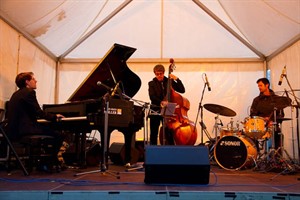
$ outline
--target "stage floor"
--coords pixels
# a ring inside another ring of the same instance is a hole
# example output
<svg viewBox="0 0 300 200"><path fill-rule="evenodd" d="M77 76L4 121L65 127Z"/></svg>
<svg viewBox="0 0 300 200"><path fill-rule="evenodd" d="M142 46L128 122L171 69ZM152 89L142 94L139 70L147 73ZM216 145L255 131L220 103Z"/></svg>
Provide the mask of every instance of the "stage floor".
<svg viewBox="0 0 300 200"><path fill-rule="evenodd" d="M253 169L246 169L233 171L219 167L217 164L210 164L209 184L144 184L145 169L133 170L128 171L124 166L115 165L109 162L109 168L106 172L101 172L99 167L89 167L85 169L79 169L74 167L58 173L50 173L34 171L28 176L24 176L21 170L16 170L9 174L3 169L0 172L0 200L13 199L35 199L39 200L44 199L100 199L99 195L110 199L174 199L197 199L201 198L210 199L290 199L300 199L300 172L289 173L271 172L263 172ZM114 176L111 176L109 172L118 172L120 177L119 179ZM96 169L95 173L79 174L83 172L90 172Z"/></svg>

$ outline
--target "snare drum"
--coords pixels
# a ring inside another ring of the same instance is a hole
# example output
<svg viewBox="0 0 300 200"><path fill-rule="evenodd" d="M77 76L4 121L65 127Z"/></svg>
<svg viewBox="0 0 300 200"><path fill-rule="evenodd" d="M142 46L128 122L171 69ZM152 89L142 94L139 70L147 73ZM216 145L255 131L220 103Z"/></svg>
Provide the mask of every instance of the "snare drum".
<svg viewBox="0 0 300 200"><path fill-rule="evenodd" d="M224 137L225 136L240 136L242 135L241 131L237 130L239 129L234 129L222 128L220 131L220 138Z"/></svg>
<svg viewBox="0 0 300 200"><path fill-rule="evenodd" d="M214 149L214 156L216 160L216 161L219 165L221 167L228 170L238 170L242 168L248 168L253 167L255 162L254 162L257 156L257 150L255 144L250 138L242 136L236 137L238 136L225 136L218 141Z"/></svg>
<svg viewBox="0 0 300 200"><path fill-rule="evenodd" d="M265 122L264 118L257 116L252 116L254 117L249 117L245 119L244 128L245 132L245 136L246 135L251 138L258 139L262 138L262 137L265 133L266 129L265 126Z"/></svg>

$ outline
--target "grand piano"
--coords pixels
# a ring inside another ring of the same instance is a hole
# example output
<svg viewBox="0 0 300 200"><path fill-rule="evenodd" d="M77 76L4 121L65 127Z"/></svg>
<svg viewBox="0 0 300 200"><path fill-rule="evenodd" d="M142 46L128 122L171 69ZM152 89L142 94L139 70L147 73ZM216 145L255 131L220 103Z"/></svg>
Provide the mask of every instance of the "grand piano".
<svg viewBox="0 0 300 200"><path fill-rule="evenodd" d="M127 59L137 50L134 48L118 44L114 44L98 64L94 68L69 98L66 104L43 104L44 111L57 114L59 113L65 116L60 122L50 124L52 129L67 131L73 133L77 136L76 140L80 149L78 156L79 164L83 167L86 162L86 149L85 145L86 141L86 133L89 133L93 130L99 130L101 139L101 147L104 147L105 119L105 112L107 109L108 116L106 136L107 140L106 148L108 147L110 139L111 132L116 129L124 134L125 148L125 164L131 160L130 154L133 137L138 130L143 126L143 110L141 106L135 104L131 99L138 91L141 85L141 81L139 77L129 69L126 63Z"/></svg>

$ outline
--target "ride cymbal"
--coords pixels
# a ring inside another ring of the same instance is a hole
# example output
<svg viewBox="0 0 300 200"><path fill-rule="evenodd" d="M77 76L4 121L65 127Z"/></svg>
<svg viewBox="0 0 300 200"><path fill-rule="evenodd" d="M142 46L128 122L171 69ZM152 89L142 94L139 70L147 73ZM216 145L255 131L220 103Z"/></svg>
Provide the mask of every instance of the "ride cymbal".
<svg viewBox="0 0 300 200"><path fill-rule="evenodd" d="M204 108L213 113L218 114L223 116L227 116L231 117L236 116L236 112L226 107L220 105L214 104L206 104L205 103Z"/></svg>
<svg viewBox="0 0 300 200"><path fill-rule="evenodd" d="M279 109L282 109L286 107L291 106L291 99L287 97L281 96L274 96L272 100L272 103L275 105L273 106Z"/></svg>

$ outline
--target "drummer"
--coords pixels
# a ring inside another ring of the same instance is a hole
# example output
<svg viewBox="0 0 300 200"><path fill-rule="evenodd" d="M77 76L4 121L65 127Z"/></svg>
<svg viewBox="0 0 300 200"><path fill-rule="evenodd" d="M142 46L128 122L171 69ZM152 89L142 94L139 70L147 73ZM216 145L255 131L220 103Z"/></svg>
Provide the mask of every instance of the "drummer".
<svg viewBox="0 0 300 200"><path fill-rule="evenodd" d="M269 129L270 129L272 124L274 120L274 109L275 105L274 100L277 96L271 88L270 90L270 83L268 79L266 78L261 78L257 80L257 82L258 88L260 92L259 96L255 97L253 100L250 111L250 115L251 117L256 116L263 117L265 120ZM281 131L278 126L275 129L275 130L273 138L275 142L274 143L274 148L276 149L281 146L281 138L279 134ZM284 114L283 109L277 109L276 112L276 119L285 117L284 116ZM269 133L272 133L272 130L270 130Z"/></svg>

